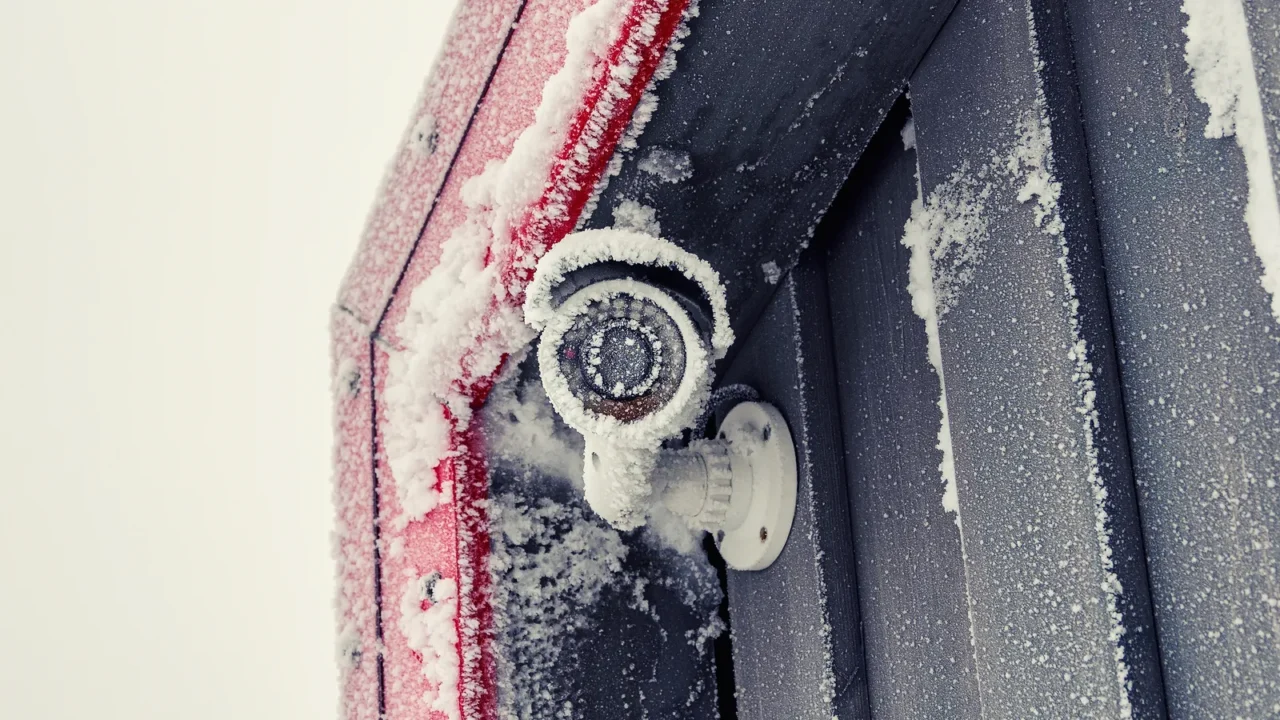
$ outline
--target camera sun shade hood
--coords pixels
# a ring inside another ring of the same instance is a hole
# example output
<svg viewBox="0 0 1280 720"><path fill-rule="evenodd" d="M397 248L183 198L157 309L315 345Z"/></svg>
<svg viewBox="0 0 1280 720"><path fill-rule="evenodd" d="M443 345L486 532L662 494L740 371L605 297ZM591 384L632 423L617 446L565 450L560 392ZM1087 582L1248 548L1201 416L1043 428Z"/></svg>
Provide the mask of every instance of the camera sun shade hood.
<svg viewBox="0 0 1280 720"><path fill-rule="evenodd" d="M548 251L539 262L533 279L527 288L524 309L525 321L540 333L555 316L563 298L557 298L556 289L575 271L606 263L619 263L637 268L665 268L679 272L682 276L697 285L711 312L712 325L710 337L712 360L718 360L724 356L734 339L728 316L724 290L718 274L706 261L666 240L632 230L612 229L597 229L577 232L567 236Z"/></svg>

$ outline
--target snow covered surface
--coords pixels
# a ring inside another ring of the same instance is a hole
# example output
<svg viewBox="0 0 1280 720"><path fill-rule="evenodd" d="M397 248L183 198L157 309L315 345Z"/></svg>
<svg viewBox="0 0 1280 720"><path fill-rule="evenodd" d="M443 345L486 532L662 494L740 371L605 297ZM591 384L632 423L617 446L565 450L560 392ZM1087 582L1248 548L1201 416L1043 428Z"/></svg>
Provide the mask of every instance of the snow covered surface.
<svg viewBox="0 0 1280 720"><path fill-rule="evenodd" d="M973 599L968 579L968 561L958 494L954 455L939 332L939 320L949 309L956 287L968 279L968 266L977 261L986 230L982 202L992 192L989 184L975 192L974 181L961 170L931 192L926 201L916 167L917 193L901 241L910 251L908 270L908 287L912 300L912 309L925 323L928 360L938 379L939 391L937 403L940 419L936 448L942 453L938 468L943 486L941 505L953 516L960 533L960 550L965 569L969 632L976 664L977 656ZM904 147L910 150L916 147L914 118L910 118L902 130Z"/></svg>
<svg viewBox="0 0 1280 720"><path fill-rule="evenodd" d="M520 352L534 336L519 312L524 286L538 257L572 226L606 173L613 148L638 121L630 113L655 70L670 66L668 41L676 32L685 4L655 0L602 0L591 5L528 2L509 40L509 52L490 78L485 102L469 120L471 128L442 188L376 333L373 345L378 440L385 451L377 457L379 554L384 587L437 576L456 583L456 640L451 651L441 643L424 645L423 616L437 606L426 603L416 615L408 601L382 609L388 629L378 650L385 661L386 713L398 717L454 701L467 719L489 711L492 658L484 640L488 625L487 576L476 569L485 561L484 459L473 415L506 357ZM414 163L441 156L450 141L448 117L429 108L414 118L401 156ZM411 197L380 201L370 227L383 222L386 208L417 204ZM363 284L377 269L358 258L347 287ZM487 56L478 47L473 63ZM370 711L365 704L349 712Z"/></svg>
<svg viewBox="0 0 1280 720"><path fill-rule="evenodd" d="M796 445L797 481L795 513L788 541L774 564L762 572L729 572L728 583L737 707L753 709L757 717L821 720L858 716L861 682L853 679L862 671L855 645L844 641L858 633L855 596L843 591L853 585L845 507L833 501L843 480L827 463L824 433L830 429L821 418L836 408L831 389L821 378L826 378L819 356L826 351L816 333L808 332L814 307L805 284L794 271L781 277L778 290L753 329L740 340L723 380L727 385L749 382L783 412Z"/></svg>
<svg viewBox="0 0 1280 720"><path fill-rule="evenodd" d="M514 365L495 388L482 414L494 492L488 504L493 546L488 566L492 579L499 708L501 718L601 718L647 711L663 717L663 703L702 718L714 701L714 686L707 682L710 676L710 643L724 628L716 613L721 594L714 570L701 552L673 553L658 532L622 533L595 516L581 500L581 437L559 419L547 400L530 358ZM637 624L639 634L625 640L605 627L620 624ZM659 586L676 590L675 596L654 596ZM646 652L639 647L658 639L658 646ZM616 707L620 700L636 703L626 710ZM703 669L687 668L690 659ZM583 682L583 672L594 678Z"/></svg>
<svg viewBox="0 0 1280 720"><path fill-rule="evenodd" d="M1249 180L1249 192L1245 215L1256 253L1263 266L1262 284L1271 296L1271 312L1280 323L1280 210L1266 134L1266 128L1244 8L1241 0L1184 0L1181 11L1187 16L1185 58L1193 76L1193 87L1198 98L1208 106L1210 115L1203 134L1207 138L1234 137L1244 155Z"/></svg>
<svg viewBox="0 0 1280 720"><path fill-rule="evenodd" d="M929 360L939 380L940 391L938 403L941 419L937 448L943 452L940 470L943 483L942 503L960 522L953 453L947 407L945 381L938 331L939 320L953 305L956 294L971 277L972 265L980 258L986 227L983 204L991 193L990 183L983 180L993 171L985 166L973 177L962 168L924 198L922 189L912 206L912 212L904 231L902 243L911 250L908 285L916 314L925 321ZM909 126L914 148L914 120Z"/></svg>
<svg viewBox="0 0 1280 720"><path fill-rule="evenodd" d="M459 666L457 621L458 607L458 587L456 581L442 577L438 572L423 576L407 579L401 593L399 628L406 638L409 647L422 656L424 672L430 684L422 699L428 708L452 720L461 720L461 710L459 700Z"/></svg>
<svg viewBox="0 0 1280 720"><path fill-rule="evenodd" d="M679 183L690 179L693 175L692 160L687 152L655 147L648 150L638 163L638 168L642 171L655 176L668 183Z"/></svg>
<svg viewBox="0 0 1280 720"><path fill-rule="evenodd" d="M333 553L338 572L335 597L338 624L337 663L339 670L339 716L345 720L372 720L377 714L377 695L376 658L378 651L376 569L370 550L375 544L373 499L372 452L368 438L372 436L372 422L368 411L372 371L364 325L346 313L334 313L331 327L334 359L333 394L335 432L333 502L338 514L333 537Z"/></svg>
<svg viewBox="0 0 1280 720"><path fill-rule="evenodd" d="M374 326L391 296L395 284L428 215L432 211L475 108L502 47L502 41L523 4L517 0L459 0L434 68L426 79L397 152L389 164L365 226L360 244L345 277L338 301L363 322Z"/></svg>
<svg viewBox="0 0 1280 720"><path fill-rule="evenodd" d="M470 212L444 243L438 267L413 291L409 311L396 330L409 347L393 356L387 388L389 419L386 448L401 496L419 501L404 507L406 522L423 518L445 494L431 490L436 481L434 470L448 449L451 424L440 407L447 408L454 422L469 423L471 402L463 378L483 378L495 372L505 355L532 340L532 334L513 309L493 306L509 292L503 273L508 266L506 262L490 262L491 257L509 258L524 251L513 246L515 232L543 191L555 160L592 77L592 71L614 40L626 5L616 0L601 0L572 19L565 37L569 53L562 68L547 82L534 124L519 135L507 160L490 164L483 174L468 181L461 195ZM565 212L561 206L542 211L549 215ZM476 338L489 338L477 349Z"/></svg>
<svg viewBox="0 0 1280 720"><path fill-rule="evenodd" d="M656 209L631 199L624 199L613 209L614 228L627 230L631 230L656 237L661 237L661 226L656 213Z"/></svg>
<svg viewBox="0 0 1280 720"><path fill-rule="evenodd" d="M420 519L447 495L447 487L435 491L432 469L444 458L451 423L467 424L470 416L469 384L494 373L506 355L528 343L534 337L514 302L520 284L509 272L532 269L552 238L530 236L530 229L566 218L568 198L563 188L550 192L548 204L539 205L550 176L566 173L561 163L584 165L603 128L591 125L565 160L557 158L599 63L619 40L621 21L633 6L620 0L601 0L573 18L565 35L568 53L563 67L546 83L534 124L519 135L507 160L490 163L482 174L469 180L461 190L468 214L444 243L438 265L413 292L407 311L396 331L406 344L406 351L393 355L387 390L389 418L387 437L388 456L402 495L412 503L404 508L406 521ZM612 66L602 114L613 113L613 104L625 97L624 83L633 78L639 58L632 52L633 63ZM629 41L635 44L652 38L654 19L649 19Z"/></svg>
<svg viewBox="0 0 1280 720"><path fill-rule="evenodd" d="M1082 331L1081 306L1070 264L1071 245L1066 237L1066 227L1059 209L1062 187L1055 175L1052 135L1039 53L1034 14L1028 0L1027 19L1036 73L1036 97L1031 113L1020 123L1018 144L1009 166L1020 174L1021 184L1016 199L1022 203L1032 203L1034 224L1046 235L1056 240L1060 249L1059 262L1064 302L1073 342L1066 353L1076 369L1072 379L1076 392L1075 408L1082 423L1083 446L1081 450L1087 465L1088 481L1093 493L1095 529L1106 611L1110 621L1109 639L1113 647L1119 718L1132 718L1133 710L1129 695L1131 686L1122 638L1126 630L1119 608L1123 589L1115 571L1110 520L1108 516L1108 493L1099 464L1100 418L1095 404L1096 396L1093 366L1089 359L1089 347Z"/></svg>
<svg viewBox="0 0 1280 720"><path fill-rule="evenodd" d="M942 505L956 515L980 701L986 712L1029 715L1055 707L1064 697L1080 703L1079 716L1130 717L1134 713L1124 607L1130 607L1113 566L1112 488L1130 481L1100 463L1101 428L1096 401L1097 375L1077 287L1077 254L1088 248L1089 236L1078 226L1068 227L1044 87L1058 72L1042 61L1033 6L1012 7L995 1L961 5L912 83L914 121L902 133L903 146L920 148L920 188L902 237L909 251L908 284L914 312L924 321L929 362L938 376L939 438ZM982 106L955 106L959 74L980 75ZM1027 44L991 59L972 48L1022 37ZM957 67L946 55L975 59Z"/></svg>

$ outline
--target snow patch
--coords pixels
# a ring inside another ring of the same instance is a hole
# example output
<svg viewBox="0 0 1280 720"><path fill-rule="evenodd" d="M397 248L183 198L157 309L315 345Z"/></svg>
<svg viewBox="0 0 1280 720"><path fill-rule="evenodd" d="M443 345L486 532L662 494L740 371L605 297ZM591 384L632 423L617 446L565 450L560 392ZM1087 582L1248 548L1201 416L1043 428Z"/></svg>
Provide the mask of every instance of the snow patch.
<svg viewBox="0 0 1280 720"><path fill-rule="evenodd" d="M698 0L691 0L686 6L678 26L646 89L642 94L633 113L629 124L608 164L605 172L597 182L592 194L579 220L578 229L592 216L601 196L612 178L619 175L626 159L638 146L638 140L658 107L657 84L670 77L677 67L677 55L684 45L683 41L690 34L689 23L699 15Z"/></svg>
<svg viewBox="0 0 1280 720"><path fill-rule="evenodd" d="M613 211L614 229L631 230L655 237L661 237L661 227L654 208L630 199L623 199Z"/></svg>
<svg viewBox="0 0 1280 720"><path fill-rule="evenodd" d="M662 502L654 502L649 509L649 514L644 527L645 533L655 545L672 549L682 555L692 555L700 551L699 543L704 531L692 529L685 518L673 512Z"/></svg>
<svg viewBox="0 0 1280 720"><path fill-rule="evenodd" d="M693 171L691 158L687 152L659 147L653 147L639 162L637 166L639 170L651 174L668 183L677 183L685 181L692 177Z"/></svg>
<svg viewBox="0 0 1280 720"><path fill-rule="evenodd" d="M963 166L924 198L920 188L904 230L902 244L910 250L908 285L914 311L926 324L928 359L939 380L940 391L937 403L941 416L937 447L943 454L939 468L944 487L942 501L944 508L956 516L956 523L961 524L944 373L940 347L939 322L954 304L959 291L972 278L973 268L982 255L982 243L987 233L985 203L991 194L990 171L987 167L973 176Z"/></svg>
<svg viewBox="0 0 1280 720"><path fill-rule="evenodd" d="M1224 138L1233 135L1244 156L1249 185L1245 216L1255 250L1264 267L1260 282L1270 295L1272 315L1280 322L1280 211L1267 141L1263 110L1252 55L1245 12L1241 0L1184 0L1181 11L1189 18L1184 30L1187 39L1185 58L1193 77L1192 85L1198 98L1208 106L1210 115L1204 131L1205 138Z"/></svg>
<svg viewBox="0 0 1280 720"><path fill-rule="evenodd" d="M458 590L455 580L441 577L438 572L414 578L406 581L401 598L399 627L409 648L423 657L422 671L428 682L428 689L423 697L423 703L433 711L440 713L450 720L461 720L458 688L460 663L456 625Z"/></svg>
<svg viewBox="0 0 1280 720"><path fill-rule="evenodd" d="M914 118L909 116L900 132L900 136L905 150L915 150L917 141Z"/></svg>
<svg viewBox="0 0 1280 720"><path fill-rule="evenodd" d="M486 404L485 441L489 462L521 467L566 480L580 490L583 484L582 471L583 442L581 435L562 423L551 406L541 383L534 382L518 384L509 380L496 384ZM518 367L521 359L513 357L511 367Z"/></svg>
<svg viewBox="0 0 1280 720"><path fill-rule="evenodd" d="M766 282L772 285L776 285L780 281L782 273L780 268L775 261L769 261L762 264L761 269L763 275Z"/></svg>
<svg viewBox="0 0 1280 720"><path fill-rule="evenodd" d="M397 527L404 527L408 522L422 518L443 502L452 502L452 488L448 482L438 481L436 467L448 454L452 426L447 418L445 407L437 403L426 403L415 415L406 417L397 412L389 412L395 431L388 429L386 436L386 448L396 482L397 497L403 512L397 520ZM413 396L403 397L412 391L412 386L388 384L385 396L388 408L403 408L412 404ZM393 356L391 360L392 377L404 358ZM455 407L463 407L465 403L455 402Z"/></svg>
<svg viewBox="0 0 1280 720"><path fill-rule="evenodd" d="M489 558L491 600L494 613L494 650L498 668L499 718L572 718L582 713L562 691L572 681L566 678L566 667L573 667L578 642L592 643L599 623L612 621L612 613L619 605L636 609L660 623L644 593L651 583L683 591L681 601L688 609L706 611L706 621L690 642L705 643L723 631L715 611L720 587L702 555L664 561L662 571L642 561L643 571L624 565L638 540L650 547L669 547L651 525L643 536L625 536L593 515L579 500L575 488L581 487L581 438L553 413L530 360L517 358L497 384L482 412L493 494L487 505L492 549Z"/></svg>

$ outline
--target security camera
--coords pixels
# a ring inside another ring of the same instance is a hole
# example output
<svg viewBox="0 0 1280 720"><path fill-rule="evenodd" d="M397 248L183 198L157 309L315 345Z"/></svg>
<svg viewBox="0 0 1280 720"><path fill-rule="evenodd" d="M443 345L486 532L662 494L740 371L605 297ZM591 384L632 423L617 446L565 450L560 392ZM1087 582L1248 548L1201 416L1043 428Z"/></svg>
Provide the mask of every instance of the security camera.
<svg viewBox="0 0 1280 720"><path fill-rule="evenodd" d="M596 513L619 529L630 530L643 525L654 502L663 502L693 527L714 532L731 567L761 570L778 556L789 532L795 505L795 458L787 425L776 409L761 403L742 403L728 413L717 440L700 440L680 449L670 447L701 419L710 399L713 363L723 357L733 340L719 276L705 261L669 242L637 232L613 229L584 231L567 236L540 259L524 305L526 321L541 333L538 350L539 371L550 401L565 422L584 436L584 480L586 500Z"/></svg>

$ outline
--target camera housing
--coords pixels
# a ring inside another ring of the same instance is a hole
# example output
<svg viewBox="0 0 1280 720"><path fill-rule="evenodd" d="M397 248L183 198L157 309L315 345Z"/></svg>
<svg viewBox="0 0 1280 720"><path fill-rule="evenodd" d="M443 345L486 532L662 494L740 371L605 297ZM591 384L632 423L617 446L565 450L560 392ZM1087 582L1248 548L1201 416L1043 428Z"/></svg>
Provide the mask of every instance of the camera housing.
<svg viewBox="0 0 1280 720"><path fill-rule="evenodd" d="M584 477L588 502L598 514L620 529L631 529L644 523L653 492L650 478L664 442L678 438L700 418L709 397L714 362L724 356L733 339L718 275L706 262L670 242L635 231L612 229L577 232L565 238L540 259L524 305L526 322L541 332L538 356L543 383L556 412L585 438Z"/></svg>
<svg viewBox="0 0 1280 720"><path fill-rule="evenodd" d="M740 402L729 411L715 440L695 440L681 448L674 442L705 419L715 364L733 342L719 277L707 263L667 241L631 230L590 230L569 235L542 258L526 294L525 320L541 333L537 356L541 378L551 403L564 421L584 436L584 491L591 509L618 529L629 530L644 524L653 505L660 502L692 528L712 532L728 565L739 570L764 570L778 557L789 535L796 505L796 463L791 434L780 411L766 403Z"/></svg>

